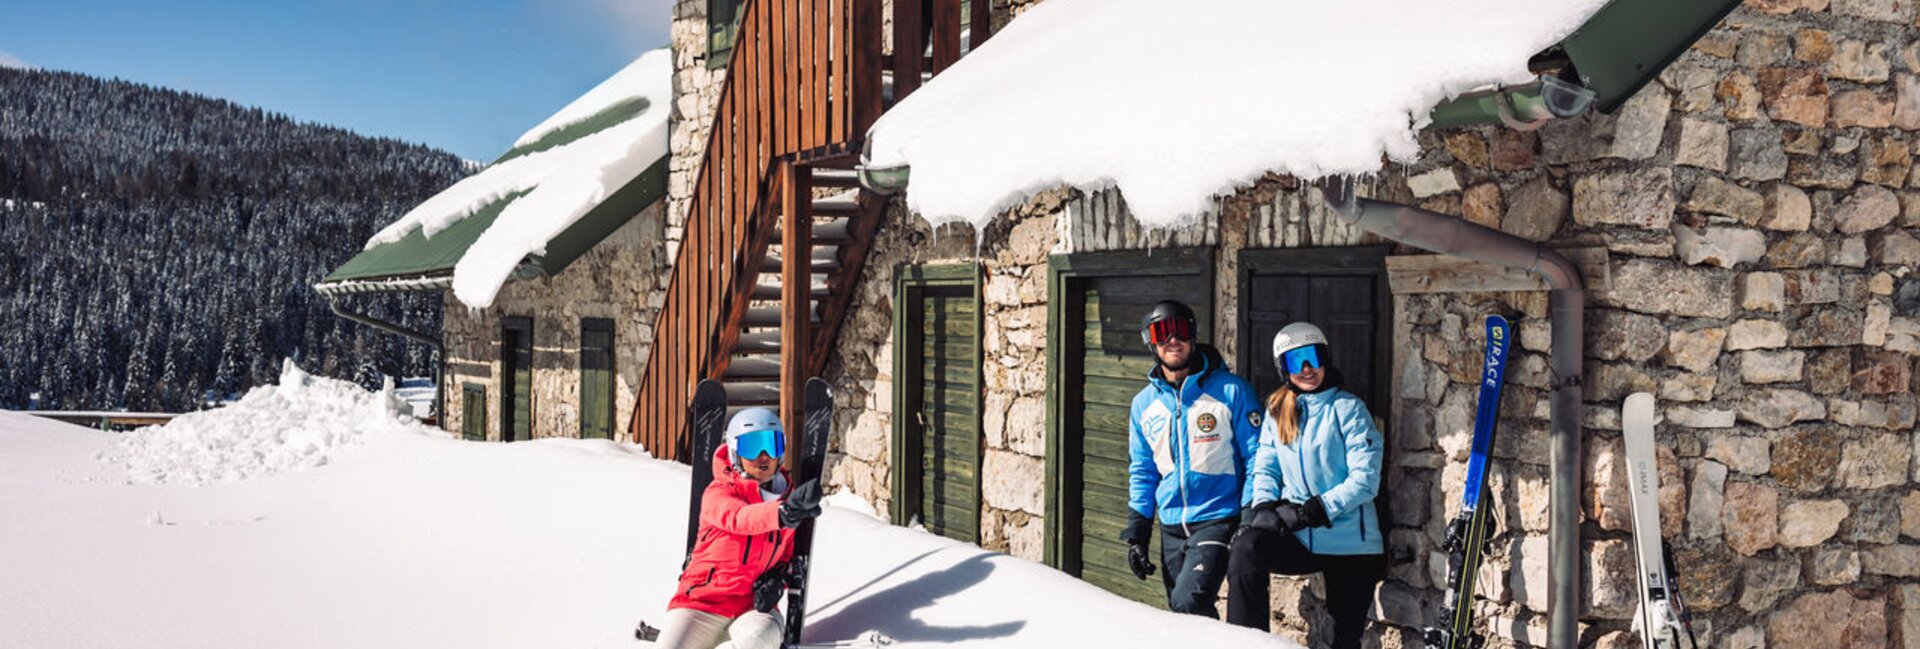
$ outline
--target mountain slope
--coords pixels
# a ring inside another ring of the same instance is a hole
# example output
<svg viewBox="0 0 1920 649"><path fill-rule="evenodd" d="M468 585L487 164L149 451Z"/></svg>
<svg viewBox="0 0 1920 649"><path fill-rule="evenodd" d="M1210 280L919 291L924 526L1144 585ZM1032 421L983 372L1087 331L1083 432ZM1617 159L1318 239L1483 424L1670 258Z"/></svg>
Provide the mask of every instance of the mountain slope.
<svg viewBox="0 0 1920 649"><path fill-rule="evenodd" d="M61 72L0 69L0 277L9 278L0 291L0 336L0 408L24 408L36 393L40 408L182 410L236 393L273 376L285 356L322 373L374 385L380 375L427 375L432 365L430 350L334 317L309 285L357 250L374 230L464 175L463 164L450 154L388 139L372 139L197 95ZM440 305L436 295L360 298L356 305L417 330L438 330Z"/></svg>

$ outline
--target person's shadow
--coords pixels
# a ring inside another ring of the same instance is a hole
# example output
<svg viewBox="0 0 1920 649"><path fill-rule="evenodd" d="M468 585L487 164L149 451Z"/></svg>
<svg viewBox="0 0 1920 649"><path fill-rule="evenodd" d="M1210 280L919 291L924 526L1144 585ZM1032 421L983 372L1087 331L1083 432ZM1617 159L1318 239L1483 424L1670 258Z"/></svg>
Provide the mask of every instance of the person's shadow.
<svg viewBox="0 0 1920 649"><path fill-rule="evenodd" d="M990 559L1006 555L993 553L977 555L947 568L856 598L855 593L885 578L885 574L821 608L828 608L843 601L847 603L827 616L807 621L806 633L810 641L820 638L850 638L870 630L876 630L898 641L949 642L1006 637L1025 627L1025 619L980 626L933 626L912 617L914 611L936 605L946 596L961 592L984 581L996 568ZM935 552L928 552L900 567L922 560Z"/></svg>

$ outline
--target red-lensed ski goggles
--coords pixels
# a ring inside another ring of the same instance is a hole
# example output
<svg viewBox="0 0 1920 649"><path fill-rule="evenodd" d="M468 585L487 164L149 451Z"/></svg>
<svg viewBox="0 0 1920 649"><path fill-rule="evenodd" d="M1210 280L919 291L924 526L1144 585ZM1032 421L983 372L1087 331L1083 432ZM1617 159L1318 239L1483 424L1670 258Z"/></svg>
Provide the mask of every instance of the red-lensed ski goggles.
<svg viewBox="0 0 1920 649"><path fill-rule="evenodd" d="M1194 325L1193 321L1185 318L1173 317L1149 323L1143 335L1148 344L1157 345L1176 339L1187 341L1191 341L1195 339Z"/></svg>

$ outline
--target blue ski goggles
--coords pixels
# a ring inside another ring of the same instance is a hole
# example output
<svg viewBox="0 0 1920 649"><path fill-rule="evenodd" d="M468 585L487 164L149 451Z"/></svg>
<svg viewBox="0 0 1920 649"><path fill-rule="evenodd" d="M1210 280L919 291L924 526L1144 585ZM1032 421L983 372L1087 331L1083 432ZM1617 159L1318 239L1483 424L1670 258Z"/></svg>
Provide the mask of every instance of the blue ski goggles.
<svg viewBox="0 0 1920 649"><path fill-rule="evenodd" d="M1322 345L1314 344L1293 349L1284 353L1281 358L1281 363L1288 374L1298 373L1307 367L1324 368L1325 364L1321 352Z"/></svg>
<svg viewBox="0 0 1920 649"><path fill-rule="evenodd" d="M771 429L763 429L740 434L733 441L736 458L740 460L749 460L756 459L764 454L776 458L782 457L785 449L785 436L779 431Z"/></svg>

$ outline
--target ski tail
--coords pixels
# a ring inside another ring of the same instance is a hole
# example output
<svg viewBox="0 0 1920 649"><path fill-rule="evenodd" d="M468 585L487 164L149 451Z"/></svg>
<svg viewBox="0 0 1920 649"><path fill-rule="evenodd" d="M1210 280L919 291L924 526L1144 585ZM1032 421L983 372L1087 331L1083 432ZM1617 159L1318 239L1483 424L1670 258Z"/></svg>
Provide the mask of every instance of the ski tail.
<svg viewBox="0 0 1920 649"><path fill-rule="evenodd" d="M830 385L818 376L807 381L805 392L805 411L800 455L795 464L795 485L821 478L829 437L831 433L834 413L834 403ZM808 519L800 524L795 534L795 545L788 586L786 614L785 645L789 647L801 647L801 636L805 621L807 588L816 519Z"/></svg>
<svg viewBox="0 0 1920 649"><path fill-rule="evenodd" d="M1440 626L1426 628L1423 638L1426 649L1477 649L1484 646L1485 638L1472 632L1472 609L1477 573L1493 533L1492 512L1480 505L1485 495L1487 465L1497 428L1501 393L1512 340L1511 324L1502 316L1491 315L1486 318L1486 342L1472 445L1462 497L1461 511L1449 524L1445 548L1448 553L1448 590L1441 608Z"/></svg>

